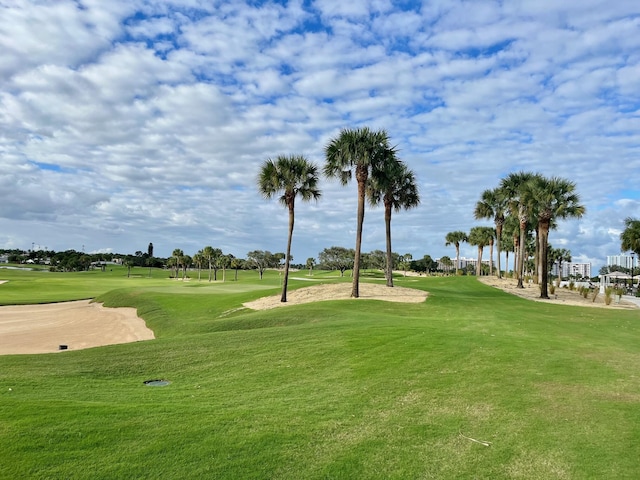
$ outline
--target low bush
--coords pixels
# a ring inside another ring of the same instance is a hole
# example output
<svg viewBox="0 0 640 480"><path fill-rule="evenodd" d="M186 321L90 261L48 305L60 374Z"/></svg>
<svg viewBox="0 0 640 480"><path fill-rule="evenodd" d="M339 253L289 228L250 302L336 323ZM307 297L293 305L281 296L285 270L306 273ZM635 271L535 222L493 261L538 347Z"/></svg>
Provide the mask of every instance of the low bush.
<svg viewBox="0 0 640 480"><path fill-rule="evenodd" d="M606 287L605 290L605 304L610 306L614 292L614 288L612 287Z"/></svg>

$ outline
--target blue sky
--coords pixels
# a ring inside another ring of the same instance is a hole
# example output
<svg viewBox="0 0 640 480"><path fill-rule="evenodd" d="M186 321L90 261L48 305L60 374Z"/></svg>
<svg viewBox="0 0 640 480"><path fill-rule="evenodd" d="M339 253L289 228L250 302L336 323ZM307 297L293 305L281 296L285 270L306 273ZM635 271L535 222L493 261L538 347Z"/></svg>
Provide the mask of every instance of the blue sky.
<svg viewBox="0 0 640 480"><path fill-rule="evenodd" d="M561 221L549 239L553 246L571 249L574 261L591 262L596 270L620 250L619 235L626 217L640 218L640 3L630 0L508 1L388 1L384 0L248 1L59 0L55 1L0 0L0 248L42 248L132 253L154 243L156 255L167 256L176 247L191 255L208 244L243 258L249 250L285 251L288 215L278 202L263 200L254 187L260 163L281 154L302 154L322 166L324 145L342 129L363 126L386 129L419 182L422 206L393 216L393 251L436 257L456 254L444 244L445 233L484 224L473 219L474 206L484 188L494 188L508 172L527 170L574 180L588 213L581 220ZM294 261L303 262L331 245L355 246L356 185L344 186L322 179L323 198L316 204L298 204L293 246ZM381 208L366 210L363 250L384 249L384 226ZM476 257L475 247L463 246L462 255Z"/></svg>

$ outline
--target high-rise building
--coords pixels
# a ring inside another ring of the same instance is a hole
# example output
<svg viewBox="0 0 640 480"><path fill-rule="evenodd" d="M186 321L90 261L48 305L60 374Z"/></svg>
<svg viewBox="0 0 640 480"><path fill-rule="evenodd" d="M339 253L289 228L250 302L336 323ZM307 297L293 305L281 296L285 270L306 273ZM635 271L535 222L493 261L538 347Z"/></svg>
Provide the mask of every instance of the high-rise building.
<svg viewBox="0 0 640 480"><path fill-rule="evenodd" d="M618 254L620 255L607 256L607 267L614 267L618 266L623 268L630 269L635 266L634 263L634 257L628 255L622 254Z"/></svg>
<svg viewBox="0 0 640 480"><path fill-rule="evenodd" d="M591 263L584 263L562 262L562 271L561 278L567 278L571 277L576 278L591 278ZM551 270L552 275L558 276L558 265L559 264L555 263Z"/></svg>

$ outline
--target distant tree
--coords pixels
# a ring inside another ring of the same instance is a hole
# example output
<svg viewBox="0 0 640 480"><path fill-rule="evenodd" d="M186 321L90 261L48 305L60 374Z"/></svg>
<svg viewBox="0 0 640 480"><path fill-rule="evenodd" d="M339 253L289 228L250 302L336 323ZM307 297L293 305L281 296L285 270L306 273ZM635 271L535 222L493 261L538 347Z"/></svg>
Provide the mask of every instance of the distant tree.
<svg viewBox="0 0 640 480"><path fill-rule="evenodd" d="M258 270L260 279L263 280L263 274L265 269L270 267L274 265L274 255L268 251L256 250L247 253L247 262L252 266Z"/></svg>
<svg viewBox="0 0 640 480"><path fill-rule="evenodd" d="M426 253L421 259L415 260L410 261L410 267L412 271L419 272L424 272L429 273L437 269L437 262L433 260L431 256Z"/></svg>
<svg viewBox="0 0 640 480"><path fill-rule="evenodd" d="M200 250L193 256L193 262L196 267L197 267L198 271L198 280L200 283L201 279L201 271L202 267L206 262L206 261L202 252L204 251Z"/></svg>
<svg viewBox="0 0 640 480"><path fill-rule="evenodd" d="M154 260L151 256L146 259L147 266L149 267L148 276L150 278L151 278L152 266L153 268ZM104 272L105 264L102 265L103 270Z"/></svg>
<svg viewBox="0 0 640 480"><path fill-rule="evenodd" d="M309 276L312 276L312 272L314 265L315 267L316 262L315 258L311 257L309 257L306 262L306 267L309 271Z"/></svg>
<svg viewBox="0 0 640 480"><path fill-rule="evenodd" d="M148 253L148 257L153 257L153 252L154 250L153 243L149 243L147 253Z"/></svg>
<svg viewBox="0 0 640 480"><path fill-rule="evenodd" d="M344 272L348 269L352 268L354 260L354 250L336 246L329 247L331 248L326 248L321 252L319 254L319 259L321 266L333 270L339 270L342 276L344 276Z"/></svg>
<svg viewBox="0 0 640 480"><path fill-rule="evenodd" d="M468 240L469 244L477 246L478 250L478 255L476 269L476 275L479 276L482 274L482 262L483 250L485 246L492 244L495 233L492 227L473 227L469 234Z"/></svg>
<svg viewBox="0 0 640 480"><path fill-rule="evenodd" d="M406 278L406 273L408 268L410 267L410 263L412 259L413 258L411 253L406 253L399 258L399 267L403 269L404 275Z"/></svg>
<svg viewBox="0 0 640 480"><path fill-rule="evenodd" d="M214 250L212 246L205 246L202 250L203 259L205 263L208 267L208 281L211 282L212 280L212 270L213 264Z"/></svg>
<svg viewBox="0 0 640 480"><path fill-rule="evenodd" d="M179 249L175 249L172 253L172 259L171 266L175 268L175 271L174 278L178 278L179 274L179 271L183 261L184 255L183 250Z"/></svg>
<svg viewBox="0 0 640 480"><path fill-rule="evenodd" d="M451 267L455 265L454 264L453 260L448 256L444 256L440 258L440 262L444 268L444 270L449 274Z"/></svg>
<svg viewBox="0 0 640 480"><path fill-rule="evenodd" d="M242 259L237 258L233 257L232 259L231 257L230 267L234 269L235 270L234 281L238 281L238 270L243 268L244 267L245 261Z"/></svg>
<svg viewBox="0 0 640 480"><path fill-rule="evenodd" d="M363 253L361 262L364 268L367 269L384 270L386 265L386 254L381 250L374 250L367 253Z"/></svg>
<svg viewBox="0 0 640 480"><path fill-rule="evenodd" d="M474 215L476 219L492 219L495 225L496 235L495 237L497 246L497 260L498 278L502 278L500 258L502 230L505 222L505 217L508 212L508 194L503 190L497 188L492 190L486 190L482 193L481 198L477 203L475 208ZM492 261L491 259L490 270L490 275L492 268Z"/></svg>
<svg viewBox="0 0 640 480"><path fill-rule="evenodd" d="M219 264L222 269L223 273L223 276L222 281L225 282L226 276L226 268L230 266L232 257L234 257L233 256L229 254L227 255L222 255L219 260Z"/></svg>
<svg viewBox="0 0 640 480"><path fill-rule="evenodd" d="M134 265L134 261L132 256L128 255L127 255L123 263L127 268L127 278L131 277L130 276L131 270L132 269Z"/></svg>
<svg viewBox="0 0 640 480"><path fill-rule="evenodd" d="M460 261L459 257L460 243L469 241L466 233L461 231L448 232L445 238L445 246L454 245L456 250L456 273L460 268Z"/></svg>
<svg viewBox="0 0 640 480"><path fill-rule="evenodd" d="M559 288L562 278L562 266L563 262L571 262L572 258L571 251L567 249L554 249L553 254L555 261L558 265L558 272L557 285Z"/></svg>
<svg viewBox="0 0 640 480"><path fill-rule="evenodd" d="M187 271L191 266L193 263L193 258L188 255L184 255L182 261L182 266L183 270L182 279L184 280L187 276Z"/></svg>

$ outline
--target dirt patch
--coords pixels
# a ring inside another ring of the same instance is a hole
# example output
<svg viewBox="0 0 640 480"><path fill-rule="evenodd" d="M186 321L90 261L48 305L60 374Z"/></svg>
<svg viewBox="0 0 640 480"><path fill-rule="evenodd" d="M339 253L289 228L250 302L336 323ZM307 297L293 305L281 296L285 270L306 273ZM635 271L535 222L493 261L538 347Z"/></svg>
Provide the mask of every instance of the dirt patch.
<svg viewBox="0 0 640 480"><path fill-rule="evenodd" d="M352 283L333 283L331 284L321 284L287 292L287 303L280 302L281 294L263 298L250 302L245 303L244 306L256 310L262 310L285 306L330 300L351 299ZM420 303L425 301L428 295L425 291L404 287L389 287L385 285L360 282L359 287L359 298L353 300L378 300L407 303Z"/></svg>
<svg viewBox="0 0 640 480"><path fill-rule="evenodd" d="M98 303L92 303L88 300L39 305L0 306L0 355L5 354L49 353L59 351L60 345L67 345L68 350L76 350L106 345L126 343L154 339L154 334L138 316L135 308L107 308Z"/></svg>
<svg viewBox="0 0 640 480"><path fill-rule="evenodd" d="M481 282L515 295L535 301L557 304L592 307L606 308L631 309L639 307L633 303L622 300L617 304L614 298L609 306L605 304L605 295L599 292L594 302L592 291L586 299L576 290L573 291L566 288L556 288L554 294L549 293L550 299L544 299L540 298L540 290L538 284L529 283L525 283L524 288L517 288L517 280L504 278L500 279L494 276L483 276L477 278Z"/></svg>

